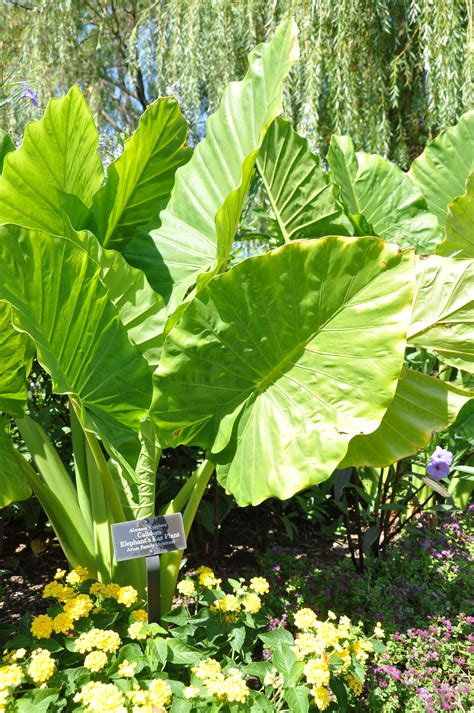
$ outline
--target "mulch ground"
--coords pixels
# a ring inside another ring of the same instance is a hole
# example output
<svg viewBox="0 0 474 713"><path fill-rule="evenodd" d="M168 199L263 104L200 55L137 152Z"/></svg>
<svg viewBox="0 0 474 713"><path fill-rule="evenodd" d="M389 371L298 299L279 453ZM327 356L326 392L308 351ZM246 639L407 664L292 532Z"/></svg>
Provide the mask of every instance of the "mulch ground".
<svg viewBox="0 0 474 713"><path fill-rule="evenodd" d="M261 523L255 522L255 510L236 510L225 521L218 537L213 537L196 527L188 545L185 569L192 570L202 564L213 567L217 574L224 578L230 576L254 576L262 573L259 559L262 554L270 550L282 554L288 554L308 561L308 568L337 561L348 554L343 546L337 546L330 540L321 536L314 527L304 522L300 523L294 542L290 543L285 533L276 529L265 530ZM0 550L0 570L6 571L2 578L3 598L0 602L0 622L16 624L26 611L33 615L45 612L47 605L41 597L41 591L45 584L53 578L57 568L68 568L57 539L49 528L27 530L20 520L4 524L3 546Z"/></svg>

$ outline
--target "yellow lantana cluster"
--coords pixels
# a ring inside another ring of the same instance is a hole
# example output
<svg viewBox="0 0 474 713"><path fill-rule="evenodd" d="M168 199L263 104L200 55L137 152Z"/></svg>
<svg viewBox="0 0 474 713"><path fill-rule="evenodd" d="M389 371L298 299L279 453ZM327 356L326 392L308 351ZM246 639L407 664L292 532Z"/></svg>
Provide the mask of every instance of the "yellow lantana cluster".
<svg viewBox="0 0 474 713"><path fill-rule="evenodd" d="M47 682L53 675L56 669L56 665L49 651L42 649L36 649L33 653L28 668L28 673L30 677L36 685L41 685Z"/></svg>
<svg viewBox="0 0 474 713"><path fill-rule="evenodd" d="M84 708L84 713L126 713L125 701L124 694L113 684L92 681L82 687L80 691L74 696L74 702L83 704Z"/></svg>
<svg viewBox="0 0 474 713"><path fill-rule="evenodd" d="M213 570L205 566L201 566L195 571L198 576L198 581L201 586L208 589L212 589L219 588L221 581L221 579L216 578Z"/></svg>
<svg viewBox="0 0 474 713"><path fill-rule="evenodd" d="M137 685L134 690L127 692L127 697L133 705L133 709L134 713L141 711L163 711L170 704L172 696L172 692L168 683L162 679L155 679L150 682L148 689L142 689Z"/></svg>
<svg viewBox="0 0 474 713"><path fill-rule="evenodd" d="M23 672L21 668L18 664L14 663L10 665L0 667L0 711L6 711L6 706L10 692L22 682L23 678Z"/></svg>
<svg viewBox="0 0 474 713"><path fill-rule="evenodd" d="M304 662L304 674L307 682L311 687L311 691L316 707L320 710L325 710L331 704L331 692L329 687L331 676L345 675L347 682L356 695L360 695L362 691L362 685L356 677L349 672L354 658L358 660L359 664L365 664L373 647L372 642L358 635L358 630L353 627L348 617L341 616L338 623L334 612L328 612L328 617L326 621L320 621L315 613L310 608L302 608L294 614L294 624L299 631L295 638L295 644L291 648L298 660ZM330 662L339 662L331 672Z"/></svg>
<svg viewBox="0 0 474 713"><path fill-rule="evenodd" d="M245 703L249 694L249 689L240 670L236 668L230 668L227 675L222 672L220 664L214 659L205 659L199 663L197 667L192 668L192 671L197 678L202 681L206 687L208 695L212 696L219 701L228 702Z"/></svg>
<svg viewBox="0 0 474 713"><path fill-rule="evenodd" d="M121 640L119 634L112 630L106 630L94 628L80 635L75 642L75 650L80 653L84 654L96 650L108 653L113 653L117 651L121 644Z"/></svg>

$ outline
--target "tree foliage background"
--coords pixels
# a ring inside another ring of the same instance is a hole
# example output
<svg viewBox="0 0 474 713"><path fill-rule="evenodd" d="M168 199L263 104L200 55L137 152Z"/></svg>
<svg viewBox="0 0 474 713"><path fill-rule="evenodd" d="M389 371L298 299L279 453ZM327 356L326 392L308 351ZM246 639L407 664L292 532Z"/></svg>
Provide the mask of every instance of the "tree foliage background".
<svg viewBox="0 0 474 713"><path fill-rule="evenodd" d="M144 107L159 95L177 94L191 125L191 142L202 134L205 115L215 108L225 84L245 73L247 51L271 35L281 18L292 13L300 29L301 59L292 73L286 93L286 114L317 150L324 152L331 133L350 133L357 148L384 153L404 165L423 147L427 140L473 105L473 39L472 0L154 0L0 0L0 106L2 125L17 134L27 120L35 118L50 97L64 92L72 83L79 82L105 132L133 130ZM24 81L40 96L40 108L16 99Z"/></svg>

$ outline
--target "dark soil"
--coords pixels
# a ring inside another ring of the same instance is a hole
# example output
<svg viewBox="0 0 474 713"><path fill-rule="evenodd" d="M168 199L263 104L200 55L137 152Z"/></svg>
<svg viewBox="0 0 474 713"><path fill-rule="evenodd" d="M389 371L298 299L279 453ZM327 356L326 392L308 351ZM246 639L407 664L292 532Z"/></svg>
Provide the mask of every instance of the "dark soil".
<svg viewBox="0 0 474 713"><path fill-rule="evenodd" d="M233 509L216 538L198 527L194 528L186 554L185 570L191 571L203 563L212 567L221 578L236 576L254 576L260 574L259 557L266 552L272 551L308 561L308 569L340 560L347 555L346 548L323 536L311 523L301 521L298 525L298 532L292 544L285 533L274 526L267 529L259 522L257 509ZM27 611L31 614L43 613L48 606L41 596L41 588L53 578L57 568L67 568L67 564L58 542L50 528L36 528L28 531L21 521L10 521L4 525L3 547L0 551L0 570L6 571L2 579L3 597L0 601L0 621L10 624L16 623Z"/></svg>

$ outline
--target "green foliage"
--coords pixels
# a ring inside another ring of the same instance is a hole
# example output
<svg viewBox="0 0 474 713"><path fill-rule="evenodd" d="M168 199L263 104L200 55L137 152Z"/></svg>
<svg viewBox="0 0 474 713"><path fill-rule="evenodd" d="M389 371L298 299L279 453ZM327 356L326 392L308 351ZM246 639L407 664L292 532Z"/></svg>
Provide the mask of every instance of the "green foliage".
<svg viewBox="0 0 474 713"><path fill-rule="evenodd" d="M17 632L1 648L5 664L0 669L0 689L4 699L17 710L44 705L44 711L75 710L74 704L82 703L86 710L92 710L91 699L99 700L111 710L128 711L147 704L161 709L188 713L209 710L215 713L246 710L291 712L308 710L313 701L336 701L352 708L366 678L368 658L385 647L373 636L369 637L347 617L322 621L309 609L296 612L294 619L295 634L282 628L267 630L269 610L264 606L269 583L263 578L228 580L225 590L208 567L199 567L196 579L185 578L177 587L186 595L185 604L172 610L161 625L148 623L136 591L131 586L103 585L90 579L86 569L79 567L70 573L58 572L56 580L47 584L42 594L50 603L46 613L32 618L24 617ZM261 646L267 649L266 661L261 658ZM323 657L314 655L324 649Z"/></svg>
<svg viewBox="0 0 474 713"><path fill-rule="evenodd" d="M44 118L28 126L22 146L6 153L0 184L1 355L8 368L1 378L1 408L14 417L35 466L26 468L25 478L44 506L70 562L84 563L103 580L130 581L144 592L142 561L117 566L112 553L110 523L154 514L157 469L163 445L184 443L206 447L207 455L162 511L182 511L187 535L217 463L218 479L239 503L257 503L273 495L283 499L330 476L345 457L353 438L377 436L377 428L410 428L416 411L417 420L409 441L383 454L384 462L427 446L431 431L451 423L470 394L472 301L469 291L473 260L417 255L381 237L424 251L433 248L436 220L406 174L383 158L354 153L347 140L334 140L331 177L323 174L305 142L282 121L270 127L282 109L283 82L298 54L295 23L290 18L279 26L272 41L258 46L249 56L249 69L242 82L230 84L216 113L209 118L207 136L192 153L183 144L186 128L175 101L163 98L151 106L102 186L103 172L96 127L79 88L50 103ZM74 460L73 478L40 425L21 411L34 346L39 364L49 373L55 393L67 395ZM229 256L257 164L280 234L288 245L230 266ZM169 610L182 552L170 552L162 559L163 610ZM420 379L408 377L402 361L416 346L428 350L433 368ZM463 388L439 384L436 355L458 370ZM399 404L409 389L399 383L402 373L417 401L415 411L401 414ZM460 155L469 113L449 133ZM436 170L448 178L455 169L450 153ZM426 152L445 152L446 134ZM367 450L366 465L381 456L375 446ZM376 235L347 237L352 228ZM343 236L323 236L337 227ZM335 164L336 147L344 148Z"/></svg>

